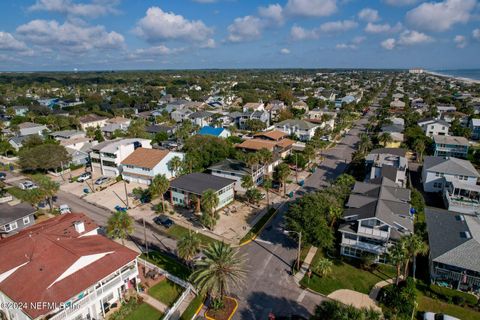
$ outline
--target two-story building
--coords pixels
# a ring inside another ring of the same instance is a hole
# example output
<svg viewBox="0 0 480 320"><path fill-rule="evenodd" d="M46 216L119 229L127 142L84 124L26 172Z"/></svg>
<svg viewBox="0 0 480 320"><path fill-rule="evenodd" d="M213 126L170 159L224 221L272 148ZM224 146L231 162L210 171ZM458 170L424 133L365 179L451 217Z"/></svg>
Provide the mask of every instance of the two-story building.
<svg viewBox="0 0 480 320"><path fill-rule="evenodd" d="M217 194L219 201L216 210L220 209L234 201L234 188L235 180L203 173L190 173L176 178L170 182L170 198L171 204L186 207L197 207L199 210L199 206L203 193L208 190L212 190Z"/></svg>
<svg viewBox="0 0 480 320"><path fill-rule="evenodd" d="M446 157L467 158L469 146L469 142L465 137L455 136L451 136L433 135L434 145L434 156Z"/></svg>
<svg viewBox="0 0 480 320"><path fill-rule="evenodd" d="M423 130L426 136L431 137L435 135L441 136L443 135L444 136L448 135L450 124L444 120L438 119L428 118L430 119L425 119L418 122L418 124Z"/></svg>
<svg viewBox="0 0 480 320"><path fill-rule="evenodd" d="M367 182L380 177L386 177L395 182L401 187L406 187L407 181L407 176L406 174L408 166L408 162L406 156L406 150L401 148L381 148L372 150L366 157L367 174L365 180Z"/></svg>
<svg viewBox="0 0 480 320"><path fill-rule="evenodd" d="M2 319L15 320L44 319L57 320L72 319L103 319L110 309L119 305L125 293L136 289L139 283L137 261L138 253L98 234L98 227L94 221L82 214L71 213L52 218L25 229L19 233L0 241L0 256L9 258L0 260L0 301L2 305L0 312Z"/></svg>
<svg viewBox="0 0 480 320"><path fill-rule="evenodd" d="M27 203L22 203L17 200L14 200L12 196L8 194L3 195L5 196L0 196L0 238L2 238L14 234L31 225L34 224L35 219L34 215L37 210Z"/></svg>
<svg viewBox="0 0 480 320"><path fill-rule="evenodd" d="M476 118L477 119L471 119L469 125L472 135L471 133L471 138L475 140L480 140L480 119Z"/></svg>
<svg viewBox="0 0 480 320"><path fill-rule="evenodd" d="M252 176L252 180L257 186L263 183L266 168L262 165L256 165L249 167L245 162L233 159L226 159L222 161L213 165L208 168L212 175L226 178L235 180L235 183L234 187L235 191L245 192L246 190L241 186L243 177L248 175Z"/></svg>
<svg viewBox="0 0 480 320"><path fill-rule="evenodd" d="M292 119L288 119L276 124L275 123L275 128L292 136L296 136L299 140L304 141L308 141L314 137L315 132L319 125L304 120Z"/></svg>
<svg viewBox="0 0 480 320"><path fill-rule="evenodd" d="M107 123L108 118L107 117L99 116L94 114L90 114L79 118L80 125L82 130L85 131L89 128L100 128L104 127Z"/></svg>
<svg viewBox="0 0 480 320"><path fill-rule="evenodd" d="M429 265L430 277L433 283L444 286L449 286L457 290L470 291L477 291L480 286L480 219L478 215L468 215L431 207L425 208L426 225L428 233L429 251Z"/></svg>
<svg viewBox="0 0 480 320"><path fill-rule="evenodd" d="M266 132L262 132L255 135L253 139L248 139L239 144L236 145L236 148L243 150L245 152L256 152L262 149L266 149L273 153L274 158L284 158L292 153L292 149L295 142L293 140L286 138L287 134L281 131L277 130L274 130Z"/></svg>
<svg viewBox="0 0 480 320"><path fill-rule="evenodd" d="M137 148L126 158L121 162L122 168L122 176L124 180L150 185L153 179L157 175L164 175L169 179L173 178L176 173L171 171L168 164L175 157L177 157L183 161L184 157L183 153L165 150L142 148Z"/></svg>
<svg viewBox="0 0 480 320"><path fill-rule="evenodd" d="M90 158L92 171L99 170L103 176L117 176L121 174L122 167L121 166L121 162L125 159L137 149L140 148L152 149L151 140L148 139L132 138L125 139L119 138L117 139L103 142L92 147L92 151L90 153Z"/></svg>
<svg viewBox="0 0 480 320"><path fill-rule="evenodd" d="M340 254L356 258L360 258L366 254L371 254L375 256L377 261L386 263L389 246L393 243L400 240L403 236L413 233L413 218L410 214L410 190L408 189L399 187L395 182L385 177L372 180L370 183L362 182L356 182L346 205L339 231L342 235Z"/></svg>

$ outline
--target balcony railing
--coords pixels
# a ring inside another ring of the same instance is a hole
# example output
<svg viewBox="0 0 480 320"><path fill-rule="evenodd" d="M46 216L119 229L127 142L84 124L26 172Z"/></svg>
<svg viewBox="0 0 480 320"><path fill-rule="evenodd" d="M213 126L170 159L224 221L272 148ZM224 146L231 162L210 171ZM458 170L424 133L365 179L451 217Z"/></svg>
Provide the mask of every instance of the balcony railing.
<svg viewBox="0 0 480 320"><path fill-rule="evenodd" d="M388 232L373 228L368 228L360 226L358 228L358 233L360 233L370 235L384 239L388 239L389 237L389 232Z"/></svg>
<svg viewBox="0 0 480 320"><path fill-rule="evenodd" d="M460 281L465 284L464 280L463 282L465 275L461 273L453 271L438 267L435 267L435 276L436 280L447 279L455 281ZM480 277L470 276L472 275L466 275L466 279L466 284L471 285L480 286Z"/></svg>
<svg viewBox="0 0 480 320"><path fill-rule="evenodd" d="M356 240L349 239L343 238L342 241L342 245L348 245L348 246L371 252L378 254L382 254L386 251L386 247L382 245L376 245Z"/></svg>
<svg viewBox="0 0 480 320"><path fill-rule="evenodd" d="M471 208L475 210L480 209L480 202L476 199L472 199L464 197L452 195L447 191L445 191L444 194L450 207L451 206L455 206L467 208Z"/></svg>

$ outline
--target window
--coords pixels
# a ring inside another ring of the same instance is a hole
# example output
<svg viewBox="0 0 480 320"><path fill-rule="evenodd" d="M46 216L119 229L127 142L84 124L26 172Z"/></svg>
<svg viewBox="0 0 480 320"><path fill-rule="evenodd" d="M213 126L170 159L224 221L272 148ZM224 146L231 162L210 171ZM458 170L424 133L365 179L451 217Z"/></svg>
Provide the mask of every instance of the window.
<svg viewBox="0 0 480 320"><path fill-rule="evenodd" d="M30 223L30 217L26 216L28 217L24 217L23 220L23 224L25 225Z"/></svg>
<svg viewBox="0 0 480 320"><path fill-rule="evenodd" d="M17 222L13 222L9 224L6 224L5 227L5 231L9 232L10 231L14 230L18 228Z"/></svg>

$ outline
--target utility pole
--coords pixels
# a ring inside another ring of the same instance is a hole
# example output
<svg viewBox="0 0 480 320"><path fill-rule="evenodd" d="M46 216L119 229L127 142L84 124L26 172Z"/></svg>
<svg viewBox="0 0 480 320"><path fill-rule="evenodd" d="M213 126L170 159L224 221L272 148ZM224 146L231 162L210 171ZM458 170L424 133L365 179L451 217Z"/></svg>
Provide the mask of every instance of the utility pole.
<svg viewBox="0 0 480 320"><path fill-rule="evenodd" d="M299 235L298 249L297 264L297 270L300 271L300 267L301 251L301 245L302 237L302 233L300 230Z"/></svg>
<svg viewBox="0 0 480 320"><path fill-rule="evenodd" d="M125 179L124 181L123 179L124 183L124 187L126 199L126 204L128 210L129 207L129 202L127 188Z"/></svg>
<svg viewBox="0 0 480 320"><path fill-rule="evenodd" d="M144 234L144 239L146 250L146 254L148 258L149 256L149 251L147 239L146 226L145 222L145 218L143 218L143 222Z"/></svg>
<svg viewBox="0 0 480 320"><path fill-rule="evenodd" d="M296 182L298 185L298 153L295 153L295 161L296 177Z"/></svg>

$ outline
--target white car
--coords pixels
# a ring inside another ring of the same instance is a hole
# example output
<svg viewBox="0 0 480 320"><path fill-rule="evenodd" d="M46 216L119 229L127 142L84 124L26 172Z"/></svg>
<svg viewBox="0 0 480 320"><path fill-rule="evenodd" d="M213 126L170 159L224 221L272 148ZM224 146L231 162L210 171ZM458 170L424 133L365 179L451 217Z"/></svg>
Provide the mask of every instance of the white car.
<svg viewBox="0 0 480 320"><path fill-rule="evenodd" d="M92 174L90 172L86 172L82 174L77 178L78 183L79 182L83 182L87 180L92 178Z"/></svg>
<svg viewBox="0 0 480 320"><path fill-rule="evenodd" d="M443 314L430 312L425 312L423 318L425 320L460 320L460 319L455 317Z"/></svg>
<svg viewBox="0 0 480 320"><path fill-rule="evenodd" d="M95 185L101 185L108 181L110 179L107 177L101 177L99 178L95 181Z"/></svg>
<svg viewBox="0 0 480 320"><path fill-rule="evenodd" d="M39 187L31 181L27 180L19 184L19 187L23 190L29 190L34 189Z"/></svg>
<svg viewBox="0 0 480 320"><path fill-rule="evenodd" d="M71 213L71 211L70 207L66 204L62 204L61 206L60 204L59 211L60 209L60 214L64 214Z"/></svg>

